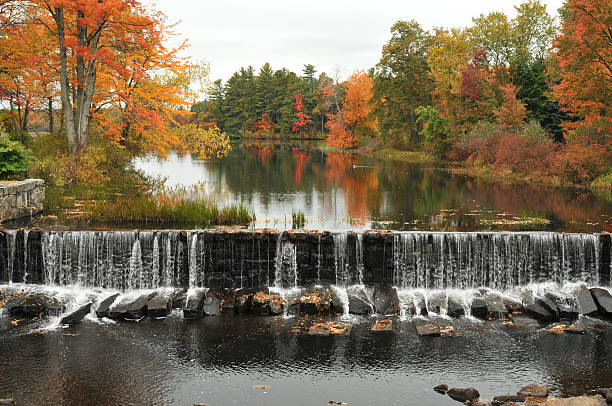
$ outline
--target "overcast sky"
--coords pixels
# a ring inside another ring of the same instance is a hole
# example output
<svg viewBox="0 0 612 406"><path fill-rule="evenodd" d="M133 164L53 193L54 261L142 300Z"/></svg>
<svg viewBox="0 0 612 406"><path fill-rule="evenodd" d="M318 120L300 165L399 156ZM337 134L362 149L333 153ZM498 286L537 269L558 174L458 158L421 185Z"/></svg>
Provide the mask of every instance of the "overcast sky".
<svg viewBox="0 0 612 406"><path fill-rule="evenodd" d="M470 25L472 17L493 11L501 11L514 16L514 5L520 4L522 0L368 0L306 0L156 0L157 8L164 12L172 22L180 22L176 30L186 37L191 44L189 56L197 60L204 59L211 64L211 79L221 78L226 80L242 66L252 65L257 69L267 61L276 69L284 67L299 73L305 63L311 63L321 72L334 73L338 67L344 77L355 69L368 69L378 62L383 44L390 38L390 27L398 20L417 20L424 28L460 26L464 27ZM549 12L555 15L563 0L544 0Z"/></svg>

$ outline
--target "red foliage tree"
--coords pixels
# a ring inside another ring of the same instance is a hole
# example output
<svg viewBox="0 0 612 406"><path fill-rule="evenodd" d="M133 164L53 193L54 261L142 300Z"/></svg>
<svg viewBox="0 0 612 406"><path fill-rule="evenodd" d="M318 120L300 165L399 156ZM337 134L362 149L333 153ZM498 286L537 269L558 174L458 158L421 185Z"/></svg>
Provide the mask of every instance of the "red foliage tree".
<svg viewBox="0 0 612 406"><path fill-rule="evenodd" d="M293 132L301 132L303 128L312 122L312 121L307 114L303 112L304 105L303 102L303 96L300 92L294 96L294 108L297 120L291 124L292 128L291 126Z"/></svg>

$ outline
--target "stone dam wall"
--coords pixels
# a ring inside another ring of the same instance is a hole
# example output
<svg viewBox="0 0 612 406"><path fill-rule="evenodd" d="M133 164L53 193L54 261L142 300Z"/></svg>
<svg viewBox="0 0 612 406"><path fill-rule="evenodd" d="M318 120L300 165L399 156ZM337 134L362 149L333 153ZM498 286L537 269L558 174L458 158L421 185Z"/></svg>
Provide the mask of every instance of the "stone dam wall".
<svg viewBox="0 0 612 406"><path fill-rule="evenodd" d="M44 181L39 179L30 179L25 181L6 183L0 183L0 223L8 221L32 216L40 213L43 209L43 204L45 196Z"/></svg>
<svg viewBox="0 0 612 406"><path fill-rule="evenodd" d="M185 288L252 288L269 287L288 288L318 285L388 285L402 289L419 288L431 289L488 287L502 290L535 282L549 282L584 281L591 284L608 286L610 282L612 244L609 234L517 233L480 232L476 233L395 232L332 233L311 231L281 232L268 230L140 231L82 231L0 230L0 282L111 288L123 291L164 287Z"/></svg>

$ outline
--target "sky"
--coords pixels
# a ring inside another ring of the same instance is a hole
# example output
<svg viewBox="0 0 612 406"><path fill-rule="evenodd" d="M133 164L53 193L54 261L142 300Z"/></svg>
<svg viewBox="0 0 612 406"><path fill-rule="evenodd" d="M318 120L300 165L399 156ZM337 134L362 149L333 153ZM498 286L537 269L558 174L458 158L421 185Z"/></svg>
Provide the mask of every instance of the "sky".
<svg viewBox="0 0 612 406"><path fill-rule="evenodd" d="M514 6L520 4L522 0L368 0L305 0L143 0L152 3L168 17L170 22L178 23L176 31L189 41L190 47L186 55L195 60L205 60L211 65L211 80L220 79L226 80L242 66L253 65L256 70L267 61L274 69L287 68L299 74L307 63L314 64L318 71L334 75L337 71L344 78L356 69L366 70L375 65L380 58L382 47L390 37L390 28L398 20L416 20L427 30L437 27L461 27L470 26L472 17L495 11L501 11L514 17ZM556 15L563 0L540 0L547 5L549 13Z"/></svg>

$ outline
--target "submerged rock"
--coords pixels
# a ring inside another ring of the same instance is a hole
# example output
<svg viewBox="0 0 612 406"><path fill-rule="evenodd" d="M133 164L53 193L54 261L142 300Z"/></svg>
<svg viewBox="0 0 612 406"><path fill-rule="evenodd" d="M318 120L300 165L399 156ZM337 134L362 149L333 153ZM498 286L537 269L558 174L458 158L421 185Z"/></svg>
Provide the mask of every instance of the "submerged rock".
<svg viewBox="0 0 612 406"><path fill-rule="evenodd" d="M307 294L302 296L298 299L298 314L308 315L329 314L332 312L332 295L329 288L315 288Z"/></svg>
<svg viewBox="0 0 612 406"><path fill-rule="evenodd" d="M268 294L262 291L258 291L253 297L252 300L252 306L254 314L267 315L278 315L283 314L284 308L286 304L284 299L277 295Z"/></svg>
<svg viewBox="0 0 612 406"><path fill-rule="evenodd" d="M533 329L537 329L541 327L539 322L536 320L530 317L523 315L513 315L512 320L512 325L518 328Z"/></svg>
<svg viewBox="0 0 612 406"><path fill-rule="evenodd" d="M447 395L453 399L463 403L468 402L474 402L480 398L480 395L477 389L471 387L469 388L452 388L448 390Z"/></svg>
<svg viewBox="0 0 612 406"><path fill-rule="evenodd" d="M75 325L79 323L91 312L91 308L92 304L91 302L80 306L76 309L61 318L60 324L71 325Z"/></svg>
<svg viewBox="0 0 612 406"><path fill-rule="evenodd" d="M609 318L612 318L612 296L606 289L600 288L591 288L590 291L593 298L598 309L600 314Z"/></svg>
<svg viewBox="0 0 612 406"><path fill-rule="evenodd" d="M597 395L592 397L584 396L567 398L559 399L550 399L541 405L548 406L606 406L606 402L601 395Z"/></svg>
<svg viewBox="0 0 612 406"><path fill-rule="evenodd" d="M392 326L392 321L390 320L381 320L376 323L371 329L372 331L379 332L391 332L393 331Z"/></svg>
<svg viewBox="0 0 612 406"><path fill-rule="evenodd" d="M440 328L435 326L432 324L425 324L416 327L417 333L419 336L430 337L439 337L441 336L441 332Z"/></svg>
<svg viewBox="0 0 612 406"><path fill-rule="evenodd" d="M186 300L186 304L183 310L183 317L186 319L197 319L202 318L204 314L203 309L206 293L204 289L197 289L189 292Z"/></svg>
<svg viewBox="0 0 612 406"><path fill-rule="evenodd" d="M146 316L148 311L147 305L150 299L156 296L157 292L153 292L149 293L143 293L137 296L124 296L123 298L119 298L118 302L113 303L109 309L109 318L115 320L138 320Z"/></svg>
<svg viewBox="0 0 612 406"><path fill-rule="evenodd" d="M433 388L434 390L435 391L441 394L445 394L447 393L449 389L448 385L444 384L442 384Z"/></svg>
<svg viewBox="0 0 612 406"><path fill-rule="evenodd" d="M486 320L488 316L488 313L487 304L484 299L479 298L475 298L472 302L471 307L471 314L472 316L482 320Z"/></svg>
<svg viewBox="0 0 612 406"><path fill-rule="evenodd" d="M181 309L185 307L186 306L187 294L187 290L185 289L178 289L173 292L171 299L172 307L174 309Z"/></svg>
<svg viewBox="0 0 612 406"><path fill-rule="evenodd" d="M496 402L500 402L504 403L511 402L525 402L526 398L526 395L522 395L518 394L520 395L506 395L496 396L492 399Z"/></svg>
<svg viewBox="0 0 612 406"><path fill-rule="evenodd" d="M96 315L98 318L109 317L110 313L109 314L109 310L111 306L119 296L119 293L115 293L106 297L106 298L101 301L96 309Z"/></svg>
<svg viewBox="0 0 612 406"><path fill-rule="evenodd" d="M540 321L546 322L550 322L554 321L554 316L546 309L538 304L534 303L526 306L525 309L525 313L530 316Z"/></svg>
<svg viewBox="0 0 612 406"><path fill-rule="evenodd" d="M579 314L578 308L567 306L560 305L562 306L559 306L560 318L562 320L575 320L578 318Z"/></svg>
<svg viewBox="0 0 612 406"><path fill-rule="evenodd" d="M309 327L308 334L312 335L325 336L345 334L350 330L350 326L344 324L332 322L327 322L325 323L316 323Z"/></svg>
<svg viewBox="0 0 612 406"><path fill-rule="evenodd" d="M520 389L517 394L520 396L531 397L547 397L549 392L546 386L538 384L529 384Z"/></svg>

